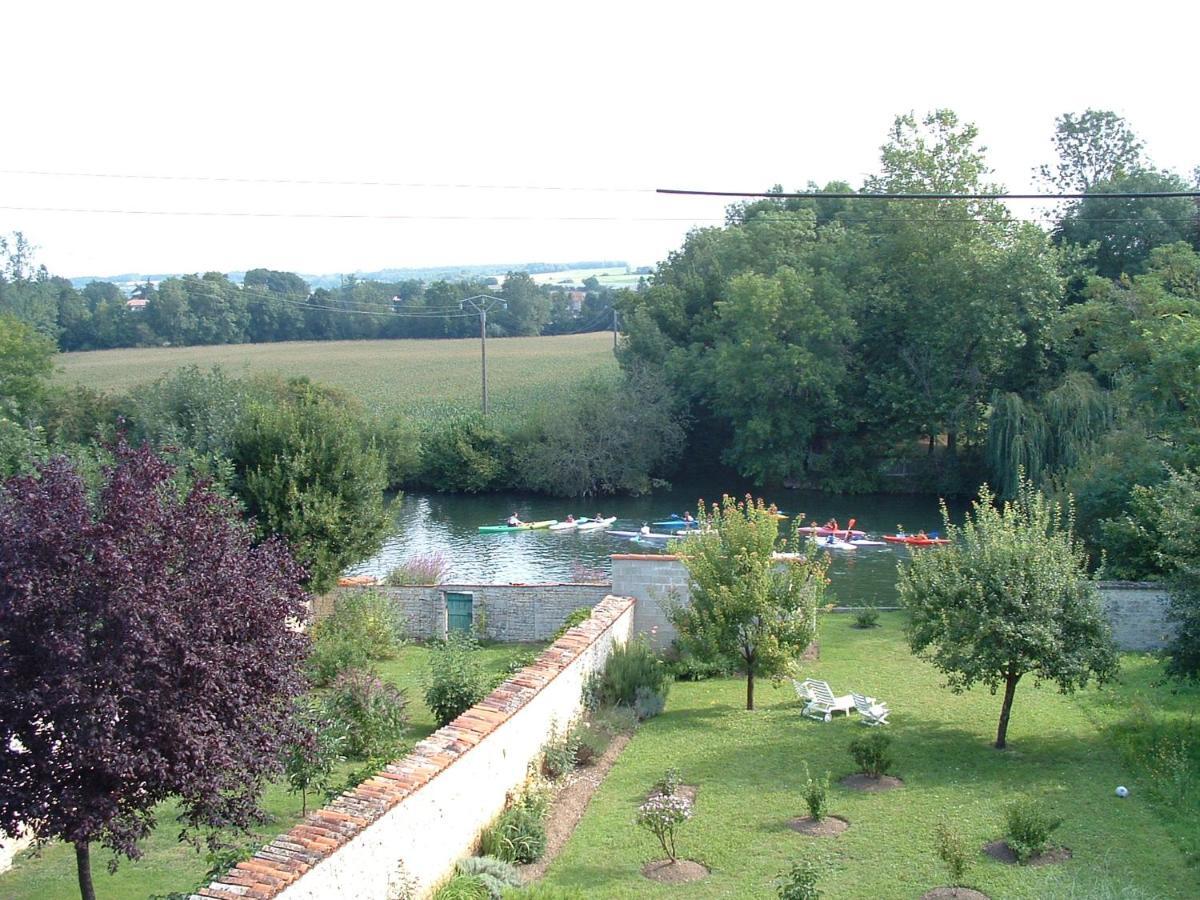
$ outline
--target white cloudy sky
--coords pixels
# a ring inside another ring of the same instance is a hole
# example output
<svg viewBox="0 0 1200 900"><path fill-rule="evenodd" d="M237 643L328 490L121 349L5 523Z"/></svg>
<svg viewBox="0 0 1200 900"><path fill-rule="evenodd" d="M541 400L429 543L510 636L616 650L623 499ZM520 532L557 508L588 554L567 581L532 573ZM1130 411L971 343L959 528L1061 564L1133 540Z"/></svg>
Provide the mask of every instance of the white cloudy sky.
<svg viewBox="0 0 1200 900"><path fill-rule="evenodd" d="M979 125L998 178L1012 189L1031 188L1031 168L1049 160L1054 116L1091 107L1112 109L1129 118L1159 165L1187 173L1200 162L1200 132L1188 99L1194 89L1198 7L1187 3L1036 3L698 2L270 3L11 3L4 9L0 72L7 96L0 152L0 232L24 230L54 273L69 275L271 267L317 273L459 263L616 258L651 265L677 246L690 226L721 219L722 202L657 196L644 190L664 186L752 190L840 178L857 185L873 167L893 115L948 106ZM395 183L425 187L290 184L17 175L20 170L223 178ZM397 218L170 216L34 211L10 207L207 213L237 212Z"/></svg>

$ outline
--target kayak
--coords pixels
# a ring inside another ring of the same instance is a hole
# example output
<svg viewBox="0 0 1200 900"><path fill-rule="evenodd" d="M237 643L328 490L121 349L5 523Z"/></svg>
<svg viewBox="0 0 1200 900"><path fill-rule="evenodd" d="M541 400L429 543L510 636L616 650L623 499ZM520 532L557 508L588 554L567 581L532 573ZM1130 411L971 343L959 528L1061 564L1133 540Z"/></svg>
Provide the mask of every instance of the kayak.
<svg viewBox="0 0 1200 900"><path fill-rule="evenodd" d="M817 543L819 547L825 549L848 550L856 550L858 545L843 540L831 535L826 537L821 538Z"/></svg>
<svg viewBox="0 0 1200 900"><path fill-rule="evenodd" d="M586 520L577 526L577 530L582 532L598 530L606 528L616 521L616 516L592 520Z"/></svg>
<svg viewBox="0 0 1200 900"><path fill-rule="evenodd" d="M866 531L847 529L837 529L826 526L798 526L795 531L820 537L826 537L831 535L838 538L845 539L849 536L857 538L866 536Z"/></svg>
<svg viewBox="0 0 1200 900"><path fill-rule="evenodd" d="M676 514L673 514L665 520L651 522L652 525L659 528L670 529L696 528L699 524L697 520L688 521Z"/></svg>
<svg viewBox="0 0 1200 900"><path fill-rule="evenodd" d="M549 527L557 523L557 520L546 520L537 522L525 523L516 526L504 525L499 525L479 526L478 531L481 533L498 533L550 528Z"/></svg>
<svg viewBox="0 0 1200 900"><path fill-rule="evenodd" d="M885 546L887 545L885 541L880 541L863 538L853 538L848 542L857 547L864 547Z"/></svg>
<svg viewBox="0 0 1200 900"><path fill-rule="evenodd" d="M950 543L949 539L937 538L931 538L927 536L915 535L883 535L884 541L890 543L905 544L911 546L936 546L945 545Z"/></svg>
<svg viewBox="0 0 1200 900"><path fill-rule="evenodd" d="M562 531L573 530L590 521L586 516L572 521L560 521L556 524L550 525L548 530L555 531Z"/></svg>

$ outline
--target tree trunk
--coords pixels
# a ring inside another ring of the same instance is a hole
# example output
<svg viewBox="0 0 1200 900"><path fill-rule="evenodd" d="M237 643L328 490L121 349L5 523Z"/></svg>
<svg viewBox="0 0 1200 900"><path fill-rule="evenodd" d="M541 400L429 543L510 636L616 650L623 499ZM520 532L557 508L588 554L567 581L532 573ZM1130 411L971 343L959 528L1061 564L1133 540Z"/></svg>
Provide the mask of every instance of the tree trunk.
<svg viewBox="0 0 1200 900"><path fill-rule="evenodd" d="M90 847L88 841L77 841L75 845L78 881L82 900L95 900L95 895L90 868Z"/></svg>
<svg viewBox="0 0 1200 900"><path fill-rule="evenodd" d="M930 432L928 436L928 442L927 455L932 456L934 452L936 437L934 433Z"/></svg>
<svg viewBox="0 0 1200 900"><path fill-rule="evenodd" d="M956 455L957 449L957 432L953 430L947 432L947 440L946 451L948 456L952 456Z"/></svg>
<svg viewBox="0 0 1200 900"><path fill-rule="evenodd" d="M1009 673L1006 678L1005 692L995 745L995 749L1006 749L1006 734L1009 722L1011 708L1017 684L1021 676L1019 673L1015 674Z"/></svg>
<svg viewBox="0 0 1200 900"><path fill-rule="evenodd" d="M751 711L754 710L754 677L753 670L749 669L747 673L746 708Z"/></svg>

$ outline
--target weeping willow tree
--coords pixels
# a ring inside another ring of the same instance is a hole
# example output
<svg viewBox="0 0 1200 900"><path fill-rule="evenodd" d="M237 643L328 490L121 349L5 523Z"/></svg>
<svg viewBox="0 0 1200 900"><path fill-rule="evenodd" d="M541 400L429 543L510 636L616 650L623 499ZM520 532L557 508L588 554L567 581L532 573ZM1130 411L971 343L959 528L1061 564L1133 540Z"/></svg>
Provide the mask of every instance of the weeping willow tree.
<svg viewBox="0 0 1200 900"><path fill-rule="evenodd" d="M1087 373L1075 372L1067 374L1058 386L1035 400L1027 400L1014 393L994 393L990 406L986 459L992 482L1001 497L1016 496L1022 470L1031 482L1040 483L1053 474L1074 465L1095 442L1113 427L1115 407L1111 396Z"/></svg>

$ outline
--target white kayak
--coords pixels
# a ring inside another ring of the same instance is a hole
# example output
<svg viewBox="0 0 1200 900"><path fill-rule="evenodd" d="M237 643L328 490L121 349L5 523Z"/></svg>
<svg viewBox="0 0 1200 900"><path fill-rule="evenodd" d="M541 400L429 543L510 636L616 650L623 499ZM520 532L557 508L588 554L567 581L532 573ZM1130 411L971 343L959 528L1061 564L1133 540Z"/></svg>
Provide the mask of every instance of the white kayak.
<svg viewBox="0 0 1200 900"><path fill-rule="evenodd" d="M865 547L888 546L886 542L882 541L872 540L864 538L855 538L848 542L857 547Z"/></svg>
<svg viewBox="0 0 1200 900"><path fill-rule="evenodd" d="M561 531L574 530L578 528L582 525L591 522L587 517L568 521L561 521L554 525L549 526L549 530L554 531Z"/></svg>
<svg viewBox="0 0 1200 900"><path fill-rule="evenodd" d="M577 527L577 531L590 531L603 529L608 527L616 521L616 516L601 519L587 520L582 521Z"/></svg>
<svg viewBox="0 0 1200 900"><path fill-rule="evenodd" d="M854 550L858 549L858 544L845 541L833 536L820 538L816 543L821 549L838 550Z"/></svg>

